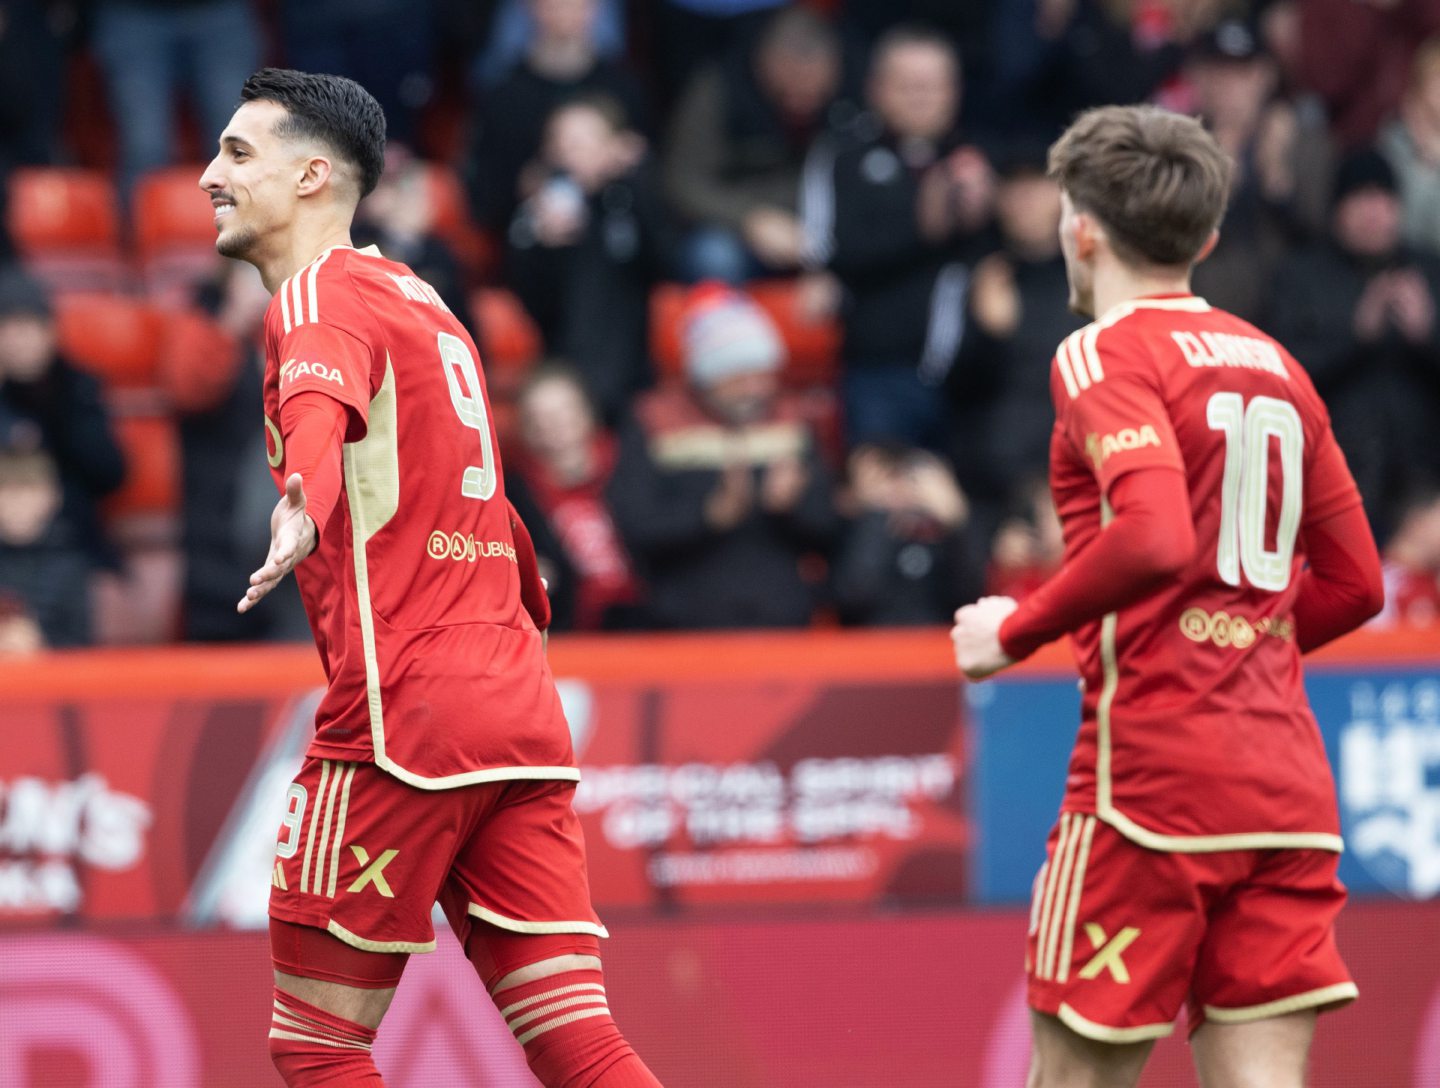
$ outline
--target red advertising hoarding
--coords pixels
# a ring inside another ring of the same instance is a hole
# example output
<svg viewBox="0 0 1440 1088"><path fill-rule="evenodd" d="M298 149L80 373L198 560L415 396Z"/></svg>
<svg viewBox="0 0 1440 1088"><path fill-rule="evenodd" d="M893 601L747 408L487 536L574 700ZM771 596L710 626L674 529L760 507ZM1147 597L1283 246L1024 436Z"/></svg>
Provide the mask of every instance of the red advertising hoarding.
<svg viewBox="0 0 1440 1088"><path fill-rule="evenodd" d="M620 923L607 947L608 989L617 1020L664 1084L700 1088L1014 1088L1023 1083L1029 1036L1019 966L1025 919L1021 914L948 912L855 918ZM0 1088L91 1088L119 1084L157 1088L255 1088L279 1085L265 1048L271 985L265 937L254 933L115 930L80 933L33 932L0 937ZM1440 1077L1440 905L1361 904L1341 916L1340 943L1363 992L1358 1004L1321 1020L1308 1083L1314 1088L1434 1088ZM536 1088L517 1049L453 941L445 940L436 954L414 957L376 1047L377 1063L391 1088L484 1083L489 1088ZM1143 1083L1150 1088L1194 1085L1183 1034L1159 1043Z"/></svg>

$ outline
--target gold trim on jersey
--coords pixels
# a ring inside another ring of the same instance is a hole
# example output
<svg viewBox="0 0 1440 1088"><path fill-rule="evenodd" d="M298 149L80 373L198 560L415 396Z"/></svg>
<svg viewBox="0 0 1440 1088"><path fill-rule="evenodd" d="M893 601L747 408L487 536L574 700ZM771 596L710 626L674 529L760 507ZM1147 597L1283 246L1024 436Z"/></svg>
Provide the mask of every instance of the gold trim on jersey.
<svg viewBox="0 0 1440 1088"><path fill-rule="evenodd" d="M1354 1000L1359 996L1358 987L1352 982L1344 982L1256 1006L1236 1008L1223 1008L1206 1005L1204 1011L1207 1019L1220 1023L1244 1023L1275 1017L1302 1010Z"/></svg>
<svg viewBox="0 0 1440 1088"><path fill-rule="evenodd" d="M1139 298L1118 304L1090 324L1071 334L1062 343L1056 353L1056 364L1070 399L1078 397L1080 393L1103 380L1105 375L1098 347L1099 334L1137 311L1149 309L1198 313L1208 312L1211 308L1205 300L1194 295L1180 298L1160 299Z"/></svg>
<svg viewBox="0 0 1440 1088"><path fill-rule="evenodd" d="M467 913L500 928L513 932L529 935L548 934L583 933L602 938L609 938L608 930L602 925L586 921L559 921L545 922L527 921L509 918L473 902L467 906Z"/></svg>
<svg viewBox="0 0 1440 1088"><path fill-rule="evenodd" d="M363 951L386 953L428 953L435 951L436 943L433 938L427 942L383 941L376 941L361 937L347 930L332 918L327 924L326 928L329 933L348 944Z"/></svg>
<svg viewBox="0 0 1440 1088"><path fill-rule="evenodd" d="M1174 1023L1152 1024L1128 1028L1115 1028L1090 1021L1075 1010L1067 1003L1061 1003L1056 1016L1071 1030L1084 1037L1098 1041L1115 1044L1127 1044L1154 1040L1169 1036L1174 1030Z"/></svg>
<svg viewBox="0 0 1440 1088"><path fill-rule="evenodd" d="M1116 640L1118 613L1112 612L1102 618L1100 648L1103 681L1096 711L1097 727L1096 804L1098 817L1133 842L1152 850L1180 853L1204 853L1230 850L1306 848L1343 852L1343 839L1338 835L1319 832L1280 832L1266 831L1186 836L1159 833L1140 825L1116 808L1113 801L1112 774L1112 707L1119 680ZM1101 529L1110 524L1114 514L1108 500L1101 496Z"/></svg>
<svg viewBox="0 0 1440 1088"><path fill-rule="evenodd" d="M383 382L370 403L366 438L344 446L345 487L351 514L354 573L364 661L372 746L377 766L407 784L421 789L438 790L489 782L519 780L580 781L579 768L552 766L500 767L429 778L402 767L386 754L382 692L366 547L368 543L397 513L399 504L398 416L393 365L388 355Z"/></svg>

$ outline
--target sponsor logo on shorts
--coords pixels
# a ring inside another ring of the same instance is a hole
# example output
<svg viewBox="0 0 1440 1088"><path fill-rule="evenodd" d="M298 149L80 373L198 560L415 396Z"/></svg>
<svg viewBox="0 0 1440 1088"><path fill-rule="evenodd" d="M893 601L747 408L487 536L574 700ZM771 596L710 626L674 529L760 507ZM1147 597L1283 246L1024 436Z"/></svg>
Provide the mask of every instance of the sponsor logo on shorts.
<svg viewBox="0 0 1440 1088"><path fill-rule="evenodd" d="M396 849L386 849L372 861L366 849L360 845L352 844L348 847L361 867L360 876L346 889L347 893L359 893L371 886L383 897L394 898L394 893L383 872L399 853Z"/></svg>
<svg viewBox="0 0 1440 1088"><path fill-rule="evenodd" d="M279 386L282 390L303 377L313 377L345 387L343 376L338 368L329 367L325 363L302 361L293 358L288 360L279 368Z"/></svg>
<svg viewBox="0 0 1440 1088"><path fill-rule="evenodd" d="M1099 435L1092 433L1086 437L1086 453L1098 470L1115 453L1152 446L1159 447L1162 443L1153 425L1145 424L1137 428L1124 428L1112 434Z"/></svg>
<svg viewBox="0 0 1440 1088"><path fill-rule="evenodd" d="M427 544L427 553L433 559L473 563L482 558L503 558L517 563L517 557L513 543L498 541L476 541L473 534L449 533L437 529L430 534Z"/></svg>
<svg viewBox="0 0 1440 1088"><path fill-rule="evenodd" d="M1094 980L1103 972L1108 972L1114 981L1120 984L1128 984L1132 979L1122 955L1141 936L1141 929L1131 926L1124 927L1110 937L1099 923L1088 922L1083 925L1085 933L1095 951L1093 957L1078 971L1078 977L1085 980Z"/></svg>
<svg viewBox="0 0 1440 1088"><path fill-rule="evenodd" d="M1179 628L1186 638L1197 643L1210 643L1221 648L1248 649L1262 637L1272 637L1291 642L1294 636L1294 623L1288 618L1266 617L1253 622L1242 616L1233 616L1223 610L1212 612L1197 607L1184 610L1179 619Z"/></svg>

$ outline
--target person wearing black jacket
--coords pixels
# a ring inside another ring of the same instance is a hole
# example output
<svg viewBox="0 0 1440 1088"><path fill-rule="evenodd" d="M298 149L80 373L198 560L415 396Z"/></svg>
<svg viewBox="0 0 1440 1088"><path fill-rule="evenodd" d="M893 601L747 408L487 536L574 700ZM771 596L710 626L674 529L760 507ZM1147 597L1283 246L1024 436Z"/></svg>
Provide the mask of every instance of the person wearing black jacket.
<svg viewBox="0 0 1440 1088"><path fill-rule="evenodd" d="M644 96L638 81L626 67L601 57L592 38L597 5L591 0L529 0L536 30L526 55L503 80L476 96L465 171L472 212L479 226L503 230L519 204L543 183L547 172L537 161L546 120L561 103L583 94L604 94L622 104L628 124L644 129L647 115Z"/></svg>
<svg viewBox="0 0 1440 1088"><path fill-rule="evenodd" d="M649 288L665 276L671 247L669 228L645 152L644 140L628 127L618 104L604 97L584 97L560 106L547 122L542 160L549 177L518 210L508 232L506 255L509 283L538 325L550 352L568 360L585 381L586 390L608 423L617 420L635 391L649 384Z"/></svg>
<svg viewBox="0 0 1440 1088"><path fill-rule="evenodd" d="M936 32L904 25L887 32L876 45L867 91L874 118L869 133L835 153L818 146L814 156L834 155L828 181L807 185L801 199L811 267L826 267L843 286L843 391L847 434L851 444L889 440L941 450L946 440L945 400L938 390L954 361L964 328L964 300L967 281L966 245L988 221L992 185L989 164L979 149L961 144L956 131L959 102L959 61L950 41Z"/></svg>
<svg viewBox="0 0 1440 1088"><path fill-rule="evenodd" d="M654 390L638 402L635 421L622 436L618 461L607 490L613 517L647 587L652 621L663 628L738 628L804 626L811 621L816 595L801 571L802 558L829 550L838 528L829 474L818 452L815 432L798 401L780 392L777 377L784 350L775 327L754 302L742 294L723 291L695 302L683 333L687 384Z"/></svg>
<svg viewBox="0 0 1440 1088"><path fill-rule="evenodd" d="M1354 153L1343 162L1336 179L1331 238L1293 254L1277 274L1267 326L1308 371L1331 413L1334 431L1359 486L1371 523L1382 544L1396 523L1398 505L1415 486L1440 477L1440 447L1434 440L1435 422L1440 413L1440 260L1406 248L1400 240L1401 211L1394 172L1380 153L1368 150Z"/></svg>
<svg viewBox="0 0 1440 1088"><path fill-rule="evenodd" d="M0 271L0 443L34 445L46 452L55 463L64 499L59 516L98 564L114 567L119 562L103 533L98 510L99 500L119 488L125 478L125 461L112 428L99 379L75 367L57 352L55 323L48 296L38 283L18 270Z"/></svg>

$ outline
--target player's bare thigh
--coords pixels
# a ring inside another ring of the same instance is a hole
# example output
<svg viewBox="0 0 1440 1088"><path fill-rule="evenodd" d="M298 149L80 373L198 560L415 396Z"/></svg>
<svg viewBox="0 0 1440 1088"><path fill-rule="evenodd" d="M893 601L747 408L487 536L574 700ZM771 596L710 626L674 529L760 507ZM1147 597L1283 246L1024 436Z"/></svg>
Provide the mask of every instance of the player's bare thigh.
<svg viewBox="0 0 1440 1088"><path fill-rule="evenodd" d="M1031 1011L1032 1053L1027 1088L1135 1088L1153 1045L1153 1040L1124 1044L1102 1043L1079 1035L1053 1016Z"/></svg>
<svg viewBox="0 0 1440 1088"><path fill-rule="evenodd" d="M1208 1021L1197 1030L1191 1041L1198 1074L1203 1088L1303 1088L1306 1062L1318 1014L1312 1009L1246 1023L1224 1024Z"/></svg>

